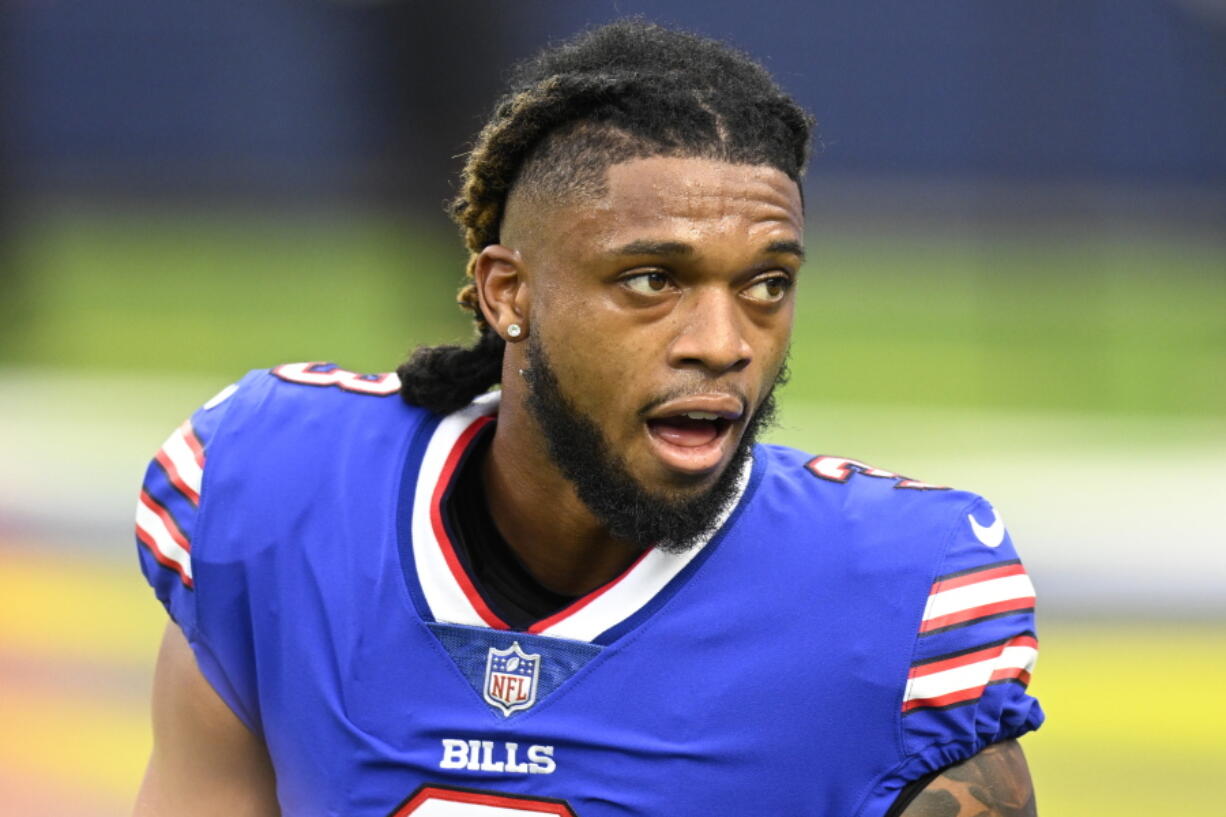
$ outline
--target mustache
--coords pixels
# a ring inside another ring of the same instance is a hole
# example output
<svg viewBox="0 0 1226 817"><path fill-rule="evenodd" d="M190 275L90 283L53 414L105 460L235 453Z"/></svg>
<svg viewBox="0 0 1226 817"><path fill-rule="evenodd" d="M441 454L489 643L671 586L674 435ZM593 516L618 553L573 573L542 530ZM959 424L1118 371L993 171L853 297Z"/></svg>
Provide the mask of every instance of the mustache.
<svg viewBox="0 0 1226 817"><path fill-rule="evenodd" d="M676 399L698 395L720 394L731 396L741 403L742 419L754 419L765 406L768 410L763 422L767 426L771 425L774 419L774 395L777 390L788 383L791 377L790 363L792 350L788 347L773 380L751 412L749 399L745 392L734 386L726 386L717 387L713 384L704 385L700 383L687 386L679 386L654 397L638 410L638 416L644 417L666 402Z"/></svg>
<svg viewBox="0 0 1226 817"><path fill-rule="evenodd" d="M715 388L695 385L688 387L681 387L675 388L654 397L639 409L637 413L641 417L645 417L662 405L670 401L693 396L718 394L732 397L740 403L742 419L750 415L750 400L740 389L727 387Z"/></svg>

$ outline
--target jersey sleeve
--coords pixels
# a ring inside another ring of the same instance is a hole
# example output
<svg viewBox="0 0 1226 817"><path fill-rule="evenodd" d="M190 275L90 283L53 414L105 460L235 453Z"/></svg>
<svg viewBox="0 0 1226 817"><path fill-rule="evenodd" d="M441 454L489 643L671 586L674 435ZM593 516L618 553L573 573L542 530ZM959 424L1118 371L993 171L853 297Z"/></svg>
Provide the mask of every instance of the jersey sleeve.
<svg viewBox="0 0 1226 817"><path fill-rule="evenodd" d="M904 752L910 758L904 779L913 779L967 759L990 744L1019 736L1039 727L1044 717L1037 700L1026 693L1039 651L1035 625L1035 589L1013 546L1000 514L985 500L978 498L955 513L946 549L934 575L923 608L901 704L901 727Z"/></svg>
<svg viewBox="0 0 1226 817"><path fill-rule="evenodd" d="M255 728L250 708L235 691L202 630L192 552L201 544L204 515L209 511L208 464L239 384L224 388L171 433L148 465L136 506L135 529L137 548L142 570L157 597L193 648L199 667L212 686L243 721Z"/></svg>

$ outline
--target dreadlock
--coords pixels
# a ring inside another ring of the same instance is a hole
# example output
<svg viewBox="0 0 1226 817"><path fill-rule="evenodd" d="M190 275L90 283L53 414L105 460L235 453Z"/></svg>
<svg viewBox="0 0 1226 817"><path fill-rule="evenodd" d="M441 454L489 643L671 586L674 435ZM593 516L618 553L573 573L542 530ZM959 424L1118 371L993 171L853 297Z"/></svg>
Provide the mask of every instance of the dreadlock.
<svg viewBox="0 0 1226 817"><path fill-rule="evenodd" d="M744 54L720 42L633 19L593 29L522 64L514 71L510 89L497 103L492 116L477 137L462 174L462 190L449 208L470 252L466 281L456 301L474 316L478 339L470 346L420 347L398 370L403 400L444 414L456 410L500 381L504 342L487 323L480 309L475 282L476 260L483 249L497 241L510 192L556 201L603 193L607 168L630 159L663 156L703 158L775 167L799 184L807 160L812 119L779 89L765 69Z"/></svg>

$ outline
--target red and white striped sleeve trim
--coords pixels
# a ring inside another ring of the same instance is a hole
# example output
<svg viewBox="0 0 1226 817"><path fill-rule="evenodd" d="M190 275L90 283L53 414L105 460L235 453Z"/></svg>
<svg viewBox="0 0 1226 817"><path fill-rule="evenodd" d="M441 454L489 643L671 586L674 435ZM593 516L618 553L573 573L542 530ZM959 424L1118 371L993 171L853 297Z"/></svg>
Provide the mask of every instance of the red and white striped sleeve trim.
<svg viewBox="0 0 1226 817"><path fill-rule="evenodd" d="M937 579L933 584L926 604L920 629L921 636L969 625L989 618L1034 610L1035 589L1019 560L1009 560L948 574Z"/></svg>
<svg viewBox="0 0 1226 817"><path fill-rule="evenodd" d="M1027 686L1037 658L1038 643L1033 633L1027 632L1000 641L918 662L911 667L901 709L904 714L920 709L939 709L971 703L979 699L989 685L1012 682Z"/></svg>
<svg viewBox="0 0 1226 817"><path fill-rule="evenodd" d="M192 587L193 583L190 542L169 511L146 491L142 490L138 501L136 513L136 536L141 543L146 546L159 563L176 571L186 586Z"/></svg>
<svg viewBox="0 0 1226 817"><path fill-rule="evenodd" d="M199 505L205 458L203 446L191 425L190 421L186 421L174 431L155 455L156 460L165 472L171 484L194 505Z"/></svg>

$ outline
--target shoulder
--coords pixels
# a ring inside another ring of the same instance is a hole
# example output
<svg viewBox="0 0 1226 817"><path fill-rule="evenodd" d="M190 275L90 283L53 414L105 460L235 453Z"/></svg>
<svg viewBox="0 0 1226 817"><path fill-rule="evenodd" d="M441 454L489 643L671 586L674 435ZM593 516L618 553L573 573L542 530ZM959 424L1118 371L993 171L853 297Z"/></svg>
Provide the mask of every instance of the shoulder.
<svg viewBox="0 0 1226 817"><path fill-rule="evenodd" d="M758 457L765 467L755 500L762 523L787 534L782 538L798 544L798 557L819 563L823 570L837 569L890 588L918 593L924 607L920 633L934 635L984 615L1031 611L1035 595L1001 514L989 500L976 493L922 481L851 458L809 454L782 446L759 446Z"/></svg>
<svg viewBox="0 0 1226 817"><path fill-rule="evenodd" d="M755 450L756 457L764 466L758 501L772 507L776 524L794 526L830 537L834 535L866 552L888 547L887 557L893 562L904 552L912 555L920 564L931 565L945 555L952 540L962 531L973 533L968 518L981 520L985 529L991 528L993 513L989 502L975 493L921 480L849 457L811 454L784 446L762 445Z"/></svg>
<svg viewBox="0 0 1226 817"><path fill-rule="evenodd" d="M396 374L361 375L324 363L303 363L252 371L205 403L171 433L148 466L137 509L137 536L156 565L177 572L184 585L194 585L193 564L217 548L200 550L196 547L221 505L232 522L236 513L259 509L261 517L299 497L309 502L312 488L344 459L370 460L402 449L415 429L430 422L435 415L399 400Z"/></svg>
<svg viewBox="0 0 1226 817"><path fill-rule="evenodd" d="M965 760L987 747L1036 729L1045 718L1037 701L1026 692L1036 662L1039 645L1034 622L1036 593L1001 514L987 499L973 492L928 483L851 458L813 455L783 447L763 446L760 453L765 465L759 496L792 531L807 531L805 562L838 588L829 591L857 609L861 639L869 629L885 635L875 644L877 661L894 691L894 710L903 762L881 781L864 813L882 813L904 783Z"/></svg>
<svg viewBox="0 0 1226 817"><path fill-rule="evenodd" d="M230 388L224 420L218 420L219 432L213 442L214 473L221 470L221 461L256 459L269 465L284 459L297 461L308 455L323 455L339 446L388 435L399 435L434 418L429 411L405 404L399 397L399 381L395 373L359 374L328 363L295 363L250 372ZM198 411L189 422L194 424L201 415Z"/></svg>
<svg viewBox="0 0 1226 817"><path fill-rule="evenodd" d="M136 536L142 569L156 594L196 652L201 671L238 716L258 732L259 704L250 656L254 650L257 609L281 606L286 589L314 569L333 570L335 561L313 562L321 553L339 559L346 551L333 547L348 531L342 527L345 516L379 520L385 531L395 523L390 508L405 461L404 454L419 429L430 426L436 416L399 399L396 375L360 375L330 364L308 363L252 371L200 407L170 435L148 466L137 503ZM361 531L375 538L381 535L372 522Z"/></svg>
<svg viewBox="0 0 1226 817"><path fill-rule="evenodd" d="M361 375L326 363L301 363L250 372L236 386L218 432L205 454L203 500L215 507L224 503L230 515L238 508L259 510L255 515L264 520L328 498L341 502L351 492L371 489L380 478L390 485L403 463L403 454L418 430L436 424L438 416L400 400L396 374Z"/></svg>
<svg viewBox="0 0 1226 817"><path fill-rule="evenodd" d="M1039 652L1034 620L1036 594L1000 513L987 499L973 492L928 483L852 458L809 454L780 446L760 446L756 453L764 468L755 502L761 527L770 526L775 550L790 549L789 571L798 576L807 576L842 608L852 609L858 638L872 655L882 683L891 688L893 716L902 755L901 763L878 783L861 813L884 813L903 784L971 757L986 747L1038 728L1044 717L1037 701L1026 692Z"/></svg>
<svg viewBox="0 0 1226 817"><path fill-rule="evenodd" d="M356 417L367 418L385 416L400 422L424 418L430 412L405 404L399 397L400 381L395 373L362 374L326 362L287 363L268 369L253 370L233 385L228 413L252 420L298 423L312 421L338 423ZM242 421L229 420L229 426Z"/></svg>

